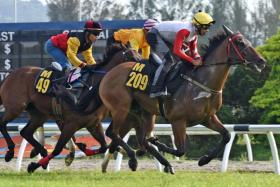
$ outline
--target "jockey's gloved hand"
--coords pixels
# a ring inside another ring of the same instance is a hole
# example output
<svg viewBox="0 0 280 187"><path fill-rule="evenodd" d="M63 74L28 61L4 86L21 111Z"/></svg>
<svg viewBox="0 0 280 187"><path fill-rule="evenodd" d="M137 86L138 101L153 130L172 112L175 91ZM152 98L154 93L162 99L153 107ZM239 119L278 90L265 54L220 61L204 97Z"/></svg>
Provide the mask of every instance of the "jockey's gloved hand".
<svg viewBox="0 0 280 187"><path fill-rule="evenodd" d="M79 66L80 68L84 68L87 64L84 62L82 62Z"/></svg>
<svg viewBox="0 0 280 187"><path fill-rule="evenodd" d="M193 66L194 65L197 66L202 65L202 61L200 57L196 58L192 61Z"/></svg>

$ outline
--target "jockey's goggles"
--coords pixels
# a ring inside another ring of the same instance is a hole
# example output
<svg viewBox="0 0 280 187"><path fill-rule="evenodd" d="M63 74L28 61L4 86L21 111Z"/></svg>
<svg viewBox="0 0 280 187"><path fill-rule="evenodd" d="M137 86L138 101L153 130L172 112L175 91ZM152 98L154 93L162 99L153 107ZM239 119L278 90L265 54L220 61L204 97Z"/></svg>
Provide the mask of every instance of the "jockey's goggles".
<svg viewBox="0 0 280 187"><path fill-rule="evenodd" d="M86 29L87 32L96 36L100 36L98 35L103 31L100 29Z"/></svg>
<svg viewBox="0 0 280 187"><path fill-rule="evenodd" d="M211 25L207 24L209 25L200 25L199 28L204 30L208 30L209 29Z"/></svg>

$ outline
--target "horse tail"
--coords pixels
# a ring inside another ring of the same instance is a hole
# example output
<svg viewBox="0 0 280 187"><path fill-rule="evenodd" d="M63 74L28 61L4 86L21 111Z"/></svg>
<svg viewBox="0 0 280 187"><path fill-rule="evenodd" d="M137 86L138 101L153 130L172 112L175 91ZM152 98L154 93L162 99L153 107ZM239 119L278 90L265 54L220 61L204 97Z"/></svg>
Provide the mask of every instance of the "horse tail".
<svg viewBox="0 0 280 187"><path fill-rule="evenodd" d="M4 78L4 80L0 82L0 107L3 103L2 102L1 92L2 94L2 86L5 80Z"/></svg>

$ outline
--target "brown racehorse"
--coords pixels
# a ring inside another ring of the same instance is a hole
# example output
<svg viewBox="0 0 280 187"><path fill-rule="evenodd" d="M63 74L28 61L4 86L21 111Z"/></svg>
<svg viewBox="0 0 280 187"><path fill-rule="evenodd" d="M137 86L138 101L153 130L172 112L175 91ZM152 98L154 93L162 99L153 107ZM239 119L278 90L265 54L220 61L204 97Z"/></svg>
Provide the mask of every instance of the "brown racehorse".
<svg viewBox="0 0 280 187"><path fill-rule="evenodd" d="M6 161L10 161L14 155L14 149L15 145L9 135L6 129L6 124L16 118L25 110L29 113L30 119L28 123L20 133L35 149L37 153L40 153L43 157L47 157L47 151L42 145L33 138L34 131L39 127L41 127L46 120L51 119L57 120L57 117L54 112L52 106L53 97L49 96L46 96L36 92L34 88L34 81L41 69L37 67L23 67L16 70L9 75L2 84L0 90L1 102L6 109L2 117L1 115L0 129L8 145L9 150L7 152L5 158ZM84 127L86 127L91 134L100 142L101 146L100 151L104 152L107 146L105 140L102 126L98 122L102 119L106 112L105 108L101 106L98 110L99 116L92 110L96 107L96 103L92 100L89 105L84 111L87 111L87 115L83 115L73 109L65 103L62 104L63 123L59 122L59 128L67 134L67 130L71 129L70 133ZM95 65L89 68L89 71L96 72L107 71L118 64L130 59L138 60L138 54L130 50L125 51L123 48L114 46L111 50L108 49L107 57L102 64ZM93 87L99 83L104 74L100 73L94 73L89 80L88 80ZM89 156L92 153L85 149ZM58 145L59 149L63 148ZM61 137L65 136L63 133Z"/></svg>
<svg viewBox="0 0 280 187"><path fill-rule="evenodd" d="M177 156L182 156L185 152L186 128L197 124L201 124L208 128L218 132L222 135L222 140L215 148L205 155L198 161L200 166L207 164L216 157L219 152L223 150L230 138L229 134L216 115L222 104L222 91L227 78L231 65L240 65L248 67L254 70L261 71L265 66L265 61L256 51L248 40L241 33L234 33L223 25L224 32L219 33L211 39L203 59L203 65L190 71L183 67L179 70L185 73L178 73L177 79L181 81L172 97L163 98L164 102L166 119L171 123L177 149L170 148L159 142L155 138L149 140L161 150ZM135 154L131 149L120 137L120 130L123 126L131 107L132 101L136 101L143 109L151 114L159 114L157 99L152 99L141 92L136 91L132 91L126 87L126 82L129 74L136 63L134 62L127 63L118 65L105 75L100 84L100 96L104 104L111 114L113 122L111 129L110 136L113 145L119 145L123 147L130 158L129 162L129 166L132 170L136 170L137 162ZM173 173L169 167L165 171ZM185 74L191 73L191 77Z"/></svg>
<svg viewBox="0 0 280 187"><path fill-rule="evenodd" d="M132 110L137 111L128 116L127 115L126 123L127 125L123 127L120 131L120 136L124 137L131 128L135 128L137 139L141 148L141 150L137 153L143 153L143 151L147 151L153 156L162 164L167 168L171 168L170 164L153 146L146 141L144 142L146 135L149 135L153 128L154 121L154 117L149 113L141 109L137 109L137 106ZM81 123L78 127L74 122L78 119L76 115L76 120L73 121L73 116L71 125L69 125L70 121L64 125L62 131L61 129L61 134L53 152L47 156L43 158L37 163L32 162L28 166L28 172L34 172L37 168L41 166L45 169L47 165L52 158L60 153L64 145L77 130L82 127L85 127L86 125L82 126ZM103 118L108 112L103 105L98 108L89 116L82 116L91 118L91 122L89 126L94 128L96 124L100 124L100 122ZM134 51L128 50L132 52L133 60L139 61L141 57L139 54ZM96 154L96 151L92 151L87 149L83 151L88 155ZM106 135L110 136L110 130L112 127L112 123L106 132ZM138 121L140 120L135 119L135 115L140 116L145 120ZM110 151L111 152L118 149L112 144ZM130 59L122 60L120 61L125 62ZM127 51L120 53L123 55ZM131 161L131 164L135 164L135 162ZM103 136L103 134L99 133L100 136ZM72 115L74 116L74 112ZM79 148L83 150L83 148Z"/></svg>

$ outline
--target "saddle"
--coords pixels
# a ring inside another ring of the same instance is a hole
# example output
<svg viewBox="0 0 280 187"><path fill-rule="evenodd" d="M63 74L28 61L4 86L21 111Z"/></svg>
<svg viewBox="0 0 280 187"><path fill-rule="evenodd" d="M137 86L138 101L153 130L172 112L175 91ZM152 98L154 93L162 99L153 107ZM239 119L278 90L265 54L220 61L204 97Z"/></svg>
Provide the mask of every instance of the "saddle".
<svg viewBox="0 0 280 187"><path fill-rule="evenodd" d="M158 65L155 61L148 60L144 60L144 59L136 63L129 74L128 78L126 82L126 86L130 88L131 90L138 91L142 92L146 94L149 94L154 77L156 69L157 69Z"/></svg>
<svg viewBox="0 0 280 187"><path fill-rule="evenodd" d="M39 93L50 96L60 98L65 101L71 105L79 111L84 109L88 106L89 102L84 100L83 96L87 97L92 96L95 91L92 86L88 85L87 82L90 74L90 70L86 68L80 69L81 68L74 69L68 72L59 71L52 67L47 67L38 73L38 75L35 81L35 90ZM98 89L98 87L94 89ZM79 106L77 105L79 102Z"/></svg>
<svg viewBox="0 0 280 187"><path fill-rule="evenodd" d="M128 78L126 82L126 86L135 91L139 91L149 95L153 80L154 80L155 73L159 65L157 58L155 58L151 55L149 60L142 60L134 65L134 66L129 74ZM181 68L187 63L180 62L179 63L171 65L165 79L165 85L167 86L168 92L172 95L175 93L184 80L180 77L180 74L184 72L185 67ZM192 69L192 67L188 67L188 69Z"/></svg>

